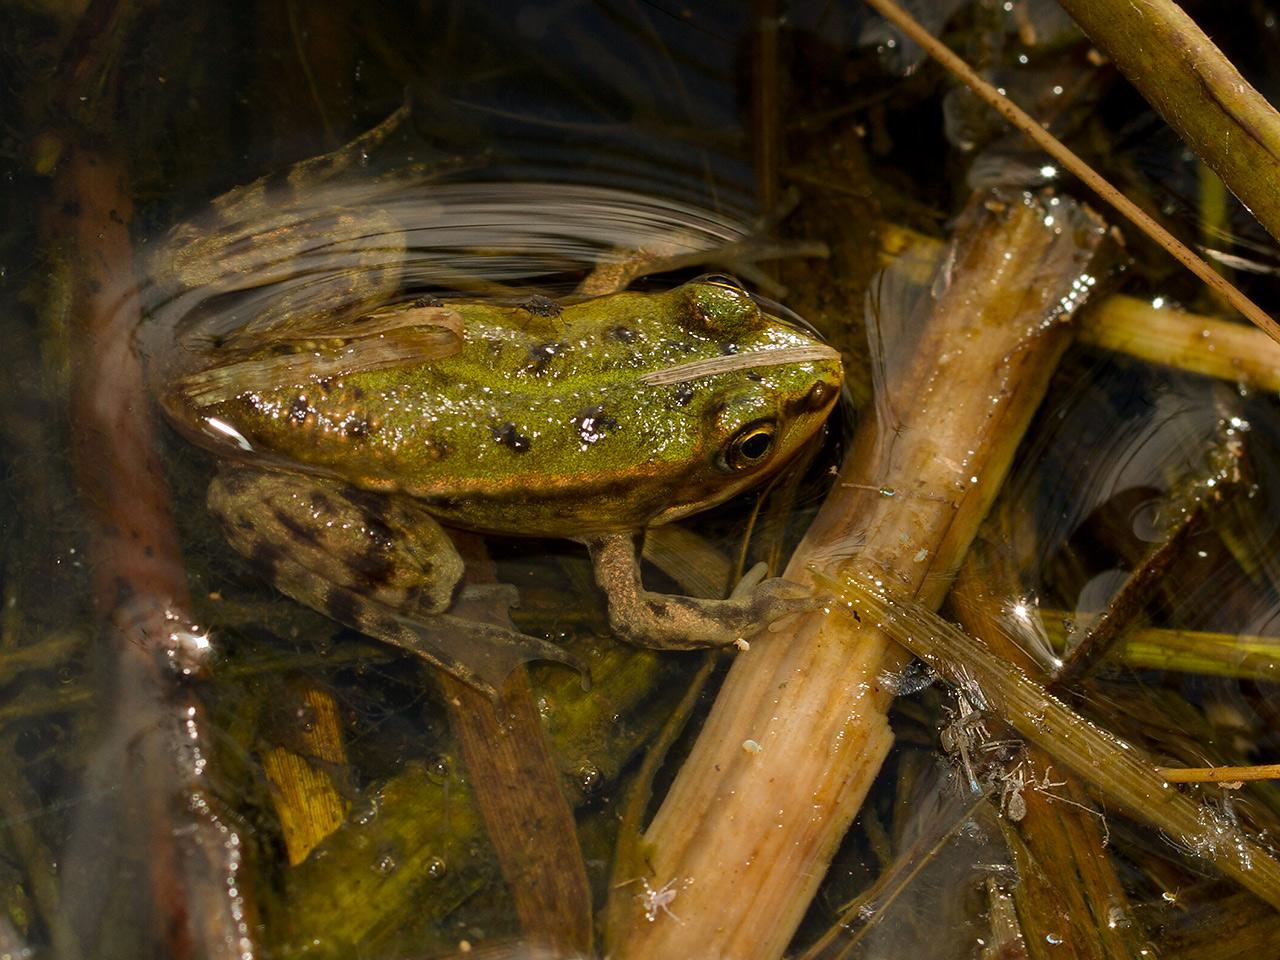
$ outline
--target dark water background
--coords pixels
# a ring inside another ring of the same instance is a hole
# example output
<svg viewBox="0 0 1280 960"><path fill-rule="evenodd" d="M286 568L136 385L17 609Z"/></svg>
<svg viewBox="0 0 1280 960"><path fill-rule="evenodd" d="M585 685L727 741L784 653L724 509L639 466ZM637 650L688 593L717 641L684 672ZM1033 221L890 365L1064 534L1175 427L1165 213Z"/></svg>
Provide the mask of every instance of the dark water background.
<svg viewBox="0 0 1280 960"><path fill-rule="evenodd" d="M441 234L439 198L402 197L424 290L449 290L442 268L466 262L468 276L561 294L605 255L704 211L698 248L737 238L824 243L828 255L745 261L746 280L810 320L849 356L850 409L872 398L862 311L885 223L941 237L975 185L1043 186L1043 163L855 2L249 3L217 4L9 3L0 13L0 323L7 360L0 415L0 565L0 956L164 957L175 942L163 931L139 821L156 814L118 801L144 764L119 726L112 632L93 613L92 504L68 453L82 428L71 398L79 321L68 279L85 253L63 245L53 184L70 149L94 149L119 164L140 266L173 223L196 215L220 192L341 146L409 102L411 119L367 164L371 174L410 164L443 165L468 202L443 203L457 229ZM488 848L465 809L466 787L439 695L414 662L280 597L222 543L202 510L210 460L159 429L200 637L207 631L217 661L202 681L174 679L163 704L199 703L206 797L240 845L238 897L259 956L430 956L513 937L518 929ZM1068 352L1000 498L1019 579L1007 587L1010 604L1072 614L1100 610L1164 528L1167 507L1228 438L1244 443L1243 477L1173 562L1143 615L1148 625L1277 638L1280 414L1272 393L1158 368L1081 346ZM1114 73L1098 65L1052 3L915 5L1021 101L1054 111L1056 129L1186 236L1249 261L1237 277L1273 312L1275 249L1236 204L1209 222L1202 171ZM1074 692L1077 707L1174 765L1275 761L1278 702L1265 672L1137 670L1110 663ZM924 832L972 816L973 800L953 791L937 735L954 703L922 673L892 717L899 743L799 936L811 940ZM873 905L854 957L977 957L990 907L974 900L982 881L1010 877L998 829L946 843L896 901ZM674 654L639 672L620 711L561 758L597 900L604 898L620 799L637 757L701 661ZM1156 834L1102 810L1128 901L1116 916L1159 949L1223 904L1252 917L1234 888ZM327 691L340 716L350 763L334 775L351 827L323 856L290 868L263 757L306 741L315 687ZM495 543L501 576L522 590L521 628L564 641L602 670L617 661L583 555L561 544ZM1265 94L1274 91L1275 13L1260 1L1222 10L1188 4ZM1218 305L1161 255L1133 237L1102 287L1214 314ZM766 518L749 553L754 560L801 529L839 452L840 424L799 490ZM632 191L653 199L647 227L587 199L570 227L565 194L520 195L526 183ZM1264 784L1210 799L1265 835L1280 829L1280 790ZM754 500L704 518L701 531L732 558ZM553 729L575 679L545 667L534 684ZM498 205L498 240L473 222L480 204ZM446 812L425 836L406 826L424 807ZM660 285L727 265L710 262L648 281ZM171 802L163 812L181 825L188 812ZM337 899L340 884L370 892Z"/></svg>

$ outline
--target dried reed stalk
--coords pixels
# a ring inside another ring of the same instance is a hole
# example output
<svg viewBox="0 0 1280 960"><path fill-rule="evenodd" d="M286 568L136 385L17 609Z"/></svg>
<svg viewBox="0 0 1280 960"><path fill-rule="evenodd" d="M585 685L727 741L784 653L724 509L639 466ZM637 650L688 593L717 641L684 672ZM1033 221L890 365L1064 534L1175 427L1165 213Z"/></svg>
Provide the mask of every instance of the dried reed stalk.
<svg viewBox="0 0 1280 960"><path fill-rule="evenodd" d="M1007 771L1002 782L995 783L1005 817L1005 834L1021 878L1011 895L1024 930L1055 932L1053 944L1038 936L1027 937L1026 950L1030 960L1140 960L1146 935L1130 911L1123 885L1106 850L1107 829L1102 814L1094 808L1081 779L1057 766L1052 755L1028 743L1015 769ZM1050 681L1043 666L1000 627L1017 573L1010 556L996 545L1009 543L1010 512L997 503L983 524L958 573L948 599L948 607L970 633L990 638L990 652L1042 684ZM1022 809L1015 812L1015 796Z"/></svg>
<svg viewBox="0 0 1280 960"><path fill-rule="evenodd" d="M1273 236L1280 238L1280 143L1280 114L1242 75L1185 12L1171 0L1062 0L1061 5L1184 141L1206 162Z"/></svg>
<svg viewBox="0 0 1280 960"><path fill-rule="evenodd" d="M1280 863L1262 838L1249 834L1231 813L1176 789L1140 750L1075 712L1018 667L996 655L985 644L916 602L888 597L882 587L865 579L845 579L839 590L863 622L871 622L966 691L971 699L996 713L1029 742L1043 750L1127 816L1152 825L1189 854L1197 856L1272 905L1280 908Z"/></svg>
<svg viewBox="0 0 1280 960"><path fill-rule="evenodd" d="M808 582L813 567L827 575L884 578L933 607L938 605L1004 475L1007 466L1067 341L1068 329L1058 321L1079 300L1085 269L1102 236L1096 217L1068 202L1021 199L1008 204L980 196L970 204L936 283L916 340L885 360L877 414L861 427L834 491L786 570L789 577ZM650 889L676 894L667 906L680 920L651 909L648 921L632 886L613 892L632 901L607 933L612 956L645 957L709 956L767 958L781 956L893 740L884 714L894 692L884 673L902 662L903 653L876 629L816 611L756 640L750 652L737 659L697 742L645 836L647 862L654 868Z"/></svg>
<svg viewBox="0 0 1280 960"><path fill-rule="evenodd" d="M864 0L899 28L971 90L1090 189L1188 269L1228 303L1275 340L1280 343L1280 324L1120 191L995 87L988 83L893 0ZM1151 32L1144 29L1142 15L1137 16L1138 25L1107 32L1108 39L1126 36L1130 46L1142 50L1152 45L1151 37L1159 34L1164 41L1173 38L1173 32L1153 20ZM1247 100L1244 82L1219 53L1218 59L1231 73L1214 74L1212 70L1192 79L1204 81L1207 92L1216 97L1229 97L1225 84L1239 79L1239 100ZM1252 156L1272 176L1261 175L1263 189L1276 182L1276 160L1269 145ZM1166 0L1147 0L1142 6L1129 0L1100 0L1096 6L1109 9L1153 7L1178 9ZM1241 102L1241 115L1231 124L1207 124L1209 131L1240 135L1249 115ZM1255 109L1260 126L1257 133L1261 142L1271 121ZM1062 4L1071 13L1094 5L1087 0ZM1155 87L1162 85L1163 77L1158 70L1146 78ZM1248 87L1249 92L1269 110L1265 101ZM1200 48L1192 48L1186 60L1191 60ZM1188 18L1181 17L1192 30L1196 29ZM1207 48L1217 51L1201 34ZM1110 11L1098 19L1105 24ZM1191 37L1188 30L1175 38ZM1249 100L1249 109L1258 107L1255 101Z"/></svg>
<svg viewBox="0 0 1280 960"><path fill-rule="evenodd" d="M1156 300L1148 301L1118 293L1091 301L1078 318L1078 341L1155 364L1238 383L1260 390L1280 391L1280 345L1260 329L1219 317L1188 312ZM891 223L879 225L882 263L890 263L909 248L916 271L932 271L942 252L942 242Z"/></svg>

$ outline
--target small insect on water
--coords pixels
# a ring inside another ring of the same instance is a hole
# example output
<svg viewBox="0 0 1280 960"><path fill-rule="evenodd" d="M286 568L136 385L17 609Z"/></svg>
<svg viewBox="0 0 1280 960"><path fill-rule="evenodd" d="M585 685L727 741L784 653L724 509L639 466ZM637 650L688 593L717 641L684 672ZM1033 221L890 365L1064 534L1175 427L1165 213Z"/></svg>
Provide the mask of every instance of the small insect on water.
<svg viewBox="0 0 1280 960"><path fill-rule="evenodd" d="M1023 762L1019 762L1018 766L1007 773L1002 781L1000 808L1002 814L1010 821L1016 823L1021 821L1026 816L1026 804L1023 792L1027 786L1023 770Z"/></svg>
<svg viewBox="0 0 1280 960"><path fill-rule="evenodd" d="M693 882L692 878L686 878L682 881L677 878L672 878L656 890L646 879L642 878L643 893L637 895L643 906L646 919L650 922L655 922L660 913L679 923L683 922L668 906L675 899L681 889L689 887Z"/></svg>
<svg viewBox="0 0 1280 960"><path fill-rule="evenodd" d="M974 750L991 738L981 709L986 705L981 699L968 696L963 690L956 689L956 709L945 708L950 719L940 732L940 741L943 751L957 760L975 794L983 791L979 781L979 773L973 761Z"/></svg>

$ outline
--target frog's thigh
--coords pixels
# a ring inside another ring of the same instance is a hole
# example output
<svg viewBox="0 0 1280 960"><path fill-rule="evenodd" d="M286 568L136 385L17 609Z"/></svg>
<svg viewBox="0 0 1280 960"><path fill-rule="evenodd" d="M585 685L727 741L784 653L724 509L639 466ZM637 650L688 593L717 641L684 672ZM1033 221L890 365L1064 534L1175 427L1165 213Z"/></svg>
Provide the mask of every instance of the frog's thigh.
<svg viewBox="0 0 1280 960"><path fill-rule="evenodd" d="M356 211L341 208L320 212L273 232L269 247L262 247L262 237L251 238L261 248L244 253L245 263L235 265L238 272L257 284L276 283L277 289L252 322L255 329L271 329L298 317L333 317L335 324L385 306L401 288L406 242L403 225L381 210ZM305 264L307 283L288 283L302 274L301 264ZM232 264L230 255L223 255L223 269Z"/></svg>
<svg viewBox="0 0 1280 960"><path fill-rule="evenodd" d="M758 632L774 620L786 615L812 609L817 604L809 590L781 579L765 580L740 596L722 600L655 593L643 588L635 539L629 535L612 535L584 540L592 558L596 578L607 597L610 623L616 633L625 639L638 644L663 649L690 649L727 645Z"/></svg>
<svg viewBox="0 0 1280 960"><path fill-rule="evenodd" d="M327 612L332 595L349 591L408 614L429 615L441 613L449 607L463 572L463 563L448 535L430 515L411 501L359 491L339 483L308 477L237 467L220 473L209 486L208 505L232 547L262 567L282 591L314 608Z"/></svg>

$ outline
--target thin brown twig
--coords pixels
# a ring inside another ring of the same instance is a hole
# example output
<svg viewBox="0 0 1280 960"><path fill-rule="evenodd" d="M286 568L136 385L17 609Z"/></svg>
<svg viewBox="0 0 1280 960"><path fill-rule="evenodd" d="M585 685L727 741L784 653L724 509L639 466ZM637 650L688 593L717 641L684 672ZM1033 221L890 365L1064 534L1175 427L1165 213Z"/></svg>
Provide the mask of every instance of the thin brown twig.
<svg viewBox="0 0 1280 960"><path fill-rule="evenodd" d="M1045 129L1042 125L987 82L892 0L864 0L892 22L982 99L1126 218L1155 241L1247 318L1275 340L1280 343L1280 325L1242 292L1219 274L1205 261L1127 198L1081 158Z"/></svg>

